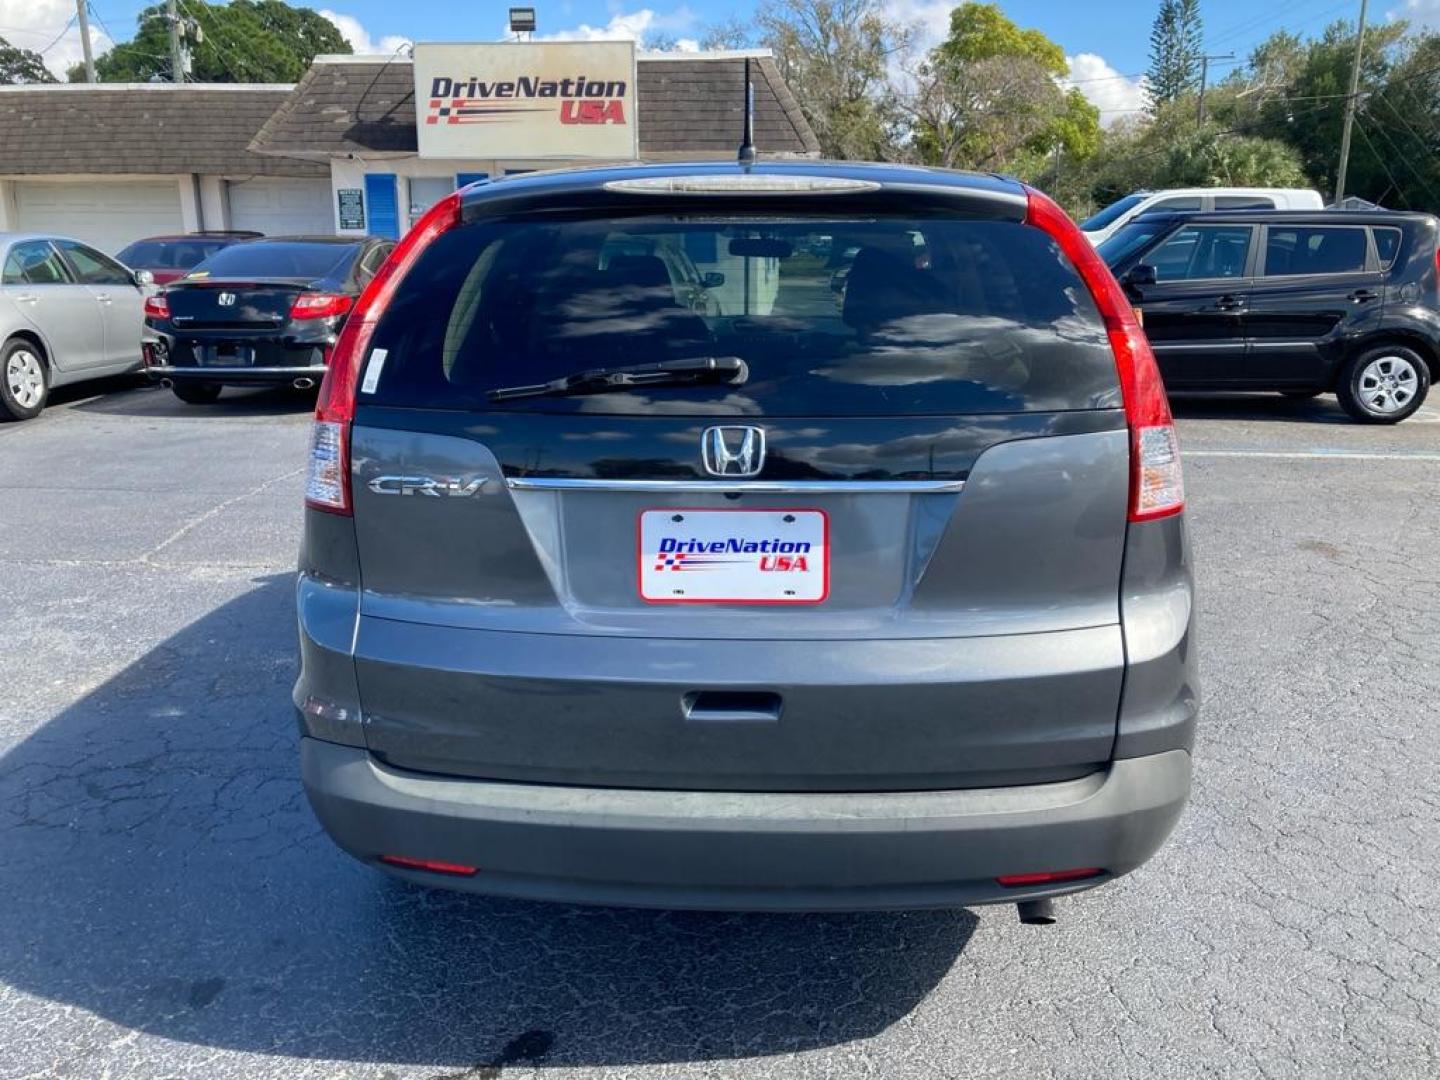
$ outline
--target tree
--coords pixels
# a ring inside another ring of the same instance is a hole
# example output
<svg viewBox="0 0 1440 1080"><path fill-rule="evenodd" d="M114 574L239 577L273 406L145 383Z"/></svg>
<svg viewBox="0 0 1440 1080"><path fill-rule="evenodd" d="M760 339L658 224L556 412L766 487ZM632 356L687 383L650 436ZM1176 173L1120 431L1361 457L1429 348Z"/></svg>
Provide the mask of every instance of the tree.
<svg viewBox="0 0 1440 1080"><path fill-rule="evenodd" d="M1063 49L1037 30L1018 27L994 4L971 2L952 10L949 35L926 58L907 69L912 90L902 101L911 122L912 148L921 161L936 165L1016 172L1029 177L1054 167L1054 155L1065 154L1077 162L1094 153L1100 142L1099 112L1077 89L1064 90L1059 82L1068 70Z"/></svg>
<svg viewBox="0 0 1440 1080"><path fill-rule="evenodd" d="M773 51L781 77L786 81L817 138L823 155L832 158L882 159L893 155L896 120L895 95L889 81L890 64L907 51L913 31L888 15L883 0L767 0L756 17L761 43Z"/></svg>
<svg viewBox="0 0 1440 1080"><path fill-rule="evenodd" d="M234 0L226 4L187 0L184 7L203 32L203 41L191 44L192 69L186 78L195 82L295 82L301 77L316 55L324 53L350 53L352 49L335 25L312 9L292 7L281 0ZM96 59L97 73L102 82L138 82L171 79L168 30L163 3L142 10L138 18L139 29L132 41L120 43ZM83 69L77 66L69 70L70 81L83 81Z"/></svg>
<svg viewBox="0 0 1440 1080"><path fill-rule="evenodd" d="M1175 101L1197 84L1203 55L1202 24L1198 0L1163 0L1152 27L1148 87L1153 110Z"/></svg>
<svg viewBox="0 0 1440 1080"><path fill-rule="evenodd" d="M699 43L702 50L737 50L749 47L753 41L753 32L749 24L734 15L726 19L703 27Z"/></svg>
<svg viewBox="0 0 1440 1080"><path fill-rule="evenodd" d="M52 83L57 81L45 66L42 57L36 52L12 45L4 38L0 36L0 84L19 84Z"/></svg>

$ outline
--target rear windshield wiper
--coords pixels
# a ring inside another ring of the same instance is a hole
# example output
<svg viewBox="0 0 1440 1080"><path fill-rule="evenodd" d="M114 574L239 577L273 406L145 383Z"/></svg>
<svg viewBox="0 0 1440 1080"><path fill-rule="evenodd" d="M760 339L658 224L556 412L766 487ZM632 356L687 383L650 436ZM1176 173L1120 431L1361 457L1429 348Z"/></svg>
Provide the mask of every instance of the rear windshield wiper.
<svg viewBox="0 0 1440 1080"><path fill-rule="evenodd" d="M534 396L562 396L572 394L629 390L651 386L702 381L713 381L743 384L748 377L748 367L742 358L735 356L705 356L678 359L637 366L589 369L543 383L490 389L487 393L492 402Z"/></svg>

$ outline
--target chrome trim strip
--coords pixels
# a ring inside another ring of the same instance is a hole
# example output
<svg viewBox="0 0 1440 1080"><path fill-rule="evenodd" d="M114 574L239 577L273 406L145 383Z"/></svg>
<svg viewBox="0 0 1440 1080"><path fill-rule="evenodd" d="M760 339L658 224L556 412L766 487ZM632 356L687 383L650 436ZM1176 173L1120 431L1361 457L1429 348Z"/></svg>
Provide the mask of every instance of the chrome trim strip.
<svg viewBox="0 0 1440 1080"><path fill-rule="evenodd" d="M538 477L506 477L508 489L520 491L610 491L614 492L677 493L813 494L926 493L955 493L961 491L966 483L962 480L833 481L800 480L786 481L704 479L690 480L647 480Z"/></svg>
<svg viewBox="0 0 1440 1080"><path fill-rule="evenodd" d="M178 374L183 375L195 375L202 378L208 375L254 375L258 376L323 377L328 370L325 365L298 367L258 366L250 367L236 366L193 365L153 365L141 368L141 372L167 376Z"/></svg>

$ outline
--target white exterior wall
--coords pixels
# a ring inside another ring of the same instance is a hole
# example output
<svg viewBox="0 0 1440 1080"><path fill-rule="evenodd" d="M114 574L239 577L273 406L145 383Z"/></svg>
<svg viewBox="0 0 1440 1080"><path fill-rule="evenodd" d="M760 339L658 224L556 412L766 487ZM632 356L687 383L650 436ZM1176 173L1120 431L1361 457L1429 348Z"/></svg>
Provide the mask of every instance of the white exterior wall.
<svg viewBox="0 0 1440 1080"><path fill-rule="evenodd" d="M342 189L364 189L366 173L393 174L397 176L401 234L414 224L408 216L409 199L405 183L412 177L453 179L457 174L483 172L493 178L504 175L507 171L558 168L570 163L553 161L489 160L462 161L458 160L422 160L417 155L368 159L350 158L335 158L331 160L332 205L336 230L341 235L363 235L365 230L339 230L337 192Z"/></svg>

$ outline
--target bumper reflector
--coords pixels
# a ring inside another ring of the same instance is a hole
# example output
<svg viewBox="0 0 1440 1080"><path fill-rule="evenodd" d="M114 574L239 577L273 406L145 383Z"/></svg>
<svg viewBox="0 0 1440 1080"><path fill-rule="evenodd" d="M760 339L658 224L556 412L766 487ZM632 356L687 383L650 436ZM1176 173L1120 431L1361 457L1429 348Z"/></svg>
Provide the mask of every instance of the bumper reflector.
<svg viewBox="0 0 1440 1080"><path fill-rule="evenodd" d="M478 867L435 860L420 859L399 855L381 855L379 862L405 869L420 870L456 876L472 876L478 872Z"/></svg>
<svg viewBox="0 0 1440 1080"><path fill-rule="evenodd" d="M1077 868L1066 870L1003 875L996 878L997 883L1005 887L1015 887L1066 882L1091 878L1101 875L1104 871L1098 868Z"/></svg>

